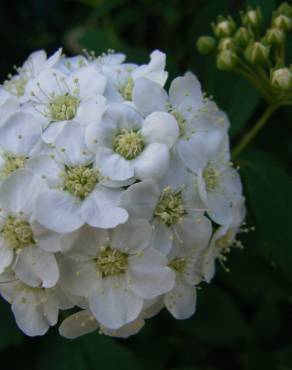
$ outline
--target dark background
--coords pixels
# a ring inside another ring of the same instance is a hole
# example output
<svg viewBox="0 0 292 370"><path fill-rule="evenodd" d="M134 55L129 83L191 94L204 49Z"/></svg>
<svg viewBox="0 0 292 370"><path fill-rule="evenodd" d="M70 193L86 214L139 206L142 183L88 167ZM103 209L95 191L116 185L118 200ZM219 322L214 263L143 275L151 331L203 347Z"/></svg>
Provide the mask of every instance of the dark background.
<svg viewBox="0 0 292 370"><path fill-rule="evenodd" d="M150 320L140 334L128 340L119 340L107 338L96 333L74 341L60 339L55 328L43 338L31 339L24 337L16 327L8 306L0 301L0 370L147 370L292 370L292 183L291 179L292 139L291 133L292 117L290 108L286 108L274 114L267 126L249 149L238 158L244 183L248 209L248 226L255 226L255 231L241 237L245 247L244 251L234 250L228 260L229 274L218 266L218 273L210 286L202 285L199 295L197 313L192 319L180 322L173 319L165 312ZM15 64L20 66L31 51L43 47L50 53L63 44L66 54L80 53L84 47L99 53L109 48L128 53L129 60L146 63L150 51L157 47L168 54L168 69L172 77L189 69L198 75L207 94L213 96L220 106L228 112L232 123L230 132L233 145L239 140L242 134L253 124L265 107L265 103L253 88L235 74L216 71L214 59L199 56L195 49L196 38L201 34L210 32L209 24L219 14L233 14L246 5L262 5L266 22L273 8L278 2L274 0L251 1L196 0L183 1L127 0L0 0L0 75L2 82ZM289 57L292 53L290 34L287 45Z"/></svg>

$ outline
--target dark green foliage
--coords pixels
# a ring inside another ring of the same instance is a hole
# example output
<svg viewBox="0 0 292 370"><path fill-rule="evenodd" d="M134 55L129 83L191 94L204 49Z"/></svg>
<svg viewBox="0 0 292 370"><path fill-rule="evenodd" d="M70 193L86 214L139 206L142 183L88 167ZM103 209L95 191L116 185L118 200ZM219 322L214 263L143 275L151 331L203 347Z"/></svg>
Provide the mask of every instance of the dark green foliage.
<svg viewBox="0 0 292 370"><path fill-rule="evenodd" d="M146 327L136 336L128 340L115 340L95 333L75 341L70 341L60 338L54 328L46 337L33 339L25 338L16 327L7 303L0 301L0 342L1 370L17 370L147 370L292 370L292 184L291 175L292 153L292 127L291 110L287 108L275 114L250 149L237 158L243 178L248 209L248 226L255 226L255 231L242 236L245 249L232 252L228 261L229 274L219 265L216 277L210 286L204 285L199 292L197 314L189 320L180 322L173 319L165 312L147 322ZM206 92L211 95L230 116L232 141L236 143L247 128L251 127L264 108L264 103L253 88L235 74L217 71L214 60L199 56L195 46L198 35L210 33L209 23L219 14L234 14L245 5L261 5L267 20L277 0L189 0L74 0L2 0L0 6L0 28L1 46L0 73L2 81L10 71L13 64L19 65L33 49L44 48L51 52L63 43L68 54L80 52L83 47L95 50L97 54L110 48L126 52L131 60L138 62L146 61L150 50L158 48L168 53L168 68L172 77L189 69L198 75ZM292 47L288 47L288 55L292 55Z"/></svg>

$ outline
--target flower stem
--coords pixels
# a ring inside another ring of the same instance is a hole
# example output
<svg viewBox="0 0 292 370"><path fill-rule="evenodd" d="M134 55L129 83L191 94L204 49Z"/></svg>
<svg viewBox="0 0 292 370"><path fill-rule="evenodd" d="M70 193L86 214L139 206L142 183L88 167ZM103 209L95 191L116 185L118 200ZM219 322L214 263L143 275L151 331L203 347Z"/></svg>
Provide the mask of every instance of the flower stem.
<svg viewBox="0 0 292 370"><path fill-rule="evenodd" d="M232 152L232 158L236 158L254 139L259 132L264 126L266 124L273 113L278 107L278 105L269 105L263 114L252 128L244 135L242 139Z"/></svg>

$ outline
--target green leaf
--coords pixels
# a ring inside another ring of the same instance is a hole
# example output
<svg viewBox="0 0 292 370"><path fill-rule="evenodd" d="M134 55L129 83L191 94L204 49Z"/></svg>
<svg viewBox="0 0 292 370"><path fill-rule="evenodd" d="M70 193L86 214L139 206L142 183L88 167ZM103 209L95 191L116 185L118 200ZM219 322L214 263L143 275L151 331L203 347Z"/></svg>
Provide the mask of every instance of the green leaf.
<svg viewBox="0 0 292 370"><path fill-rule="evenodd" d="M268 155L260 152L251 152L244 156L241 162L241 167L245 185L245 190L248 196L249 201L249 205L253 213L262 236L262 243L256 246L259 253L261 253L283 268L287 275L292 279L292 235L291 231L292 219L292 180L280 163Z"/></svg>
<svg viewBox="0 0 292 370"><path fill-rule="evenodd" d="M116 340L100 335L97 332L90 335L85 336L75 340L67 340L58 336L57 333L53 334L45 339L43 345L43 353L40 357L39 370L86 370L90 369L113 370L119 369L120 370L140 370L142 369L138 361L130 351ZM45 356L49 348L50 356ZM45 358L45 363L43 360Z"/></svg>
<svg viewBox="0 0 292 370"><path fill-rule="evenodd" d="M216 346L234 347L238 345L243 345L247 340L249 336L249 329L245 320L239 308L230 295L222 289L210 286L198 292L198 302L197 313L190 320L177 324L197 339L206 343Z"/></svg>
<svg viewBox="0 0 292 370"><path fill-rule="evenodd" d="M6 348L10 346L14 346L18 345L22 343L24 339L24 337L14 321L13 314L10 309L8 304L3 301L1 297L0 298L0 315L1 319L0 340L0 350L6 349Z"/></svg>

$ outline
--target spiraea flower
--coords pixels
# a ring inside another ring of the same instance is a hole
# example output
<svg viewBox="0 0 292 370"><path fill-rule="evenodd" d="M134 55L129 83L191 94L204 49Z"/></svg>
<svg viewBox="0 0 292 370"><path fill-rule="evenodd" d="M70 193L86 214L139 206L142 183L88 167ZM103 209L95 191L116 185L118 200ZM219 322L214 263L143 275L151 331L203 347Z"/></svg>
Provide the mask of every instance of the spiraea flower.
<svg viewBox="0 0 292 370"><path fill-rule="evenodd" d="M48 59L43 51L34 52L19 70L0 87L0 295L11 304L17 325L28 336L44 335L51 326L57 325L59 310L76 308L60 325L59 334L71 339L96 331L110 336L126 338L139 332L148 320L166 308L175 319L186 319L195 314L199 283L210 282L214 274L217 260L225 265L228 252L232 246L241 246L236 236L242 229L245 213L240 176L231 164L228 133L229 125L228 117L202 91L198 80L190 71L171 82L168 93L163 89L167 78L165 54L157 50L151 54L149 63L141 65L125 62L125 55L110 51L99 56L91 53L66 58L60 50Z"/></svg>

